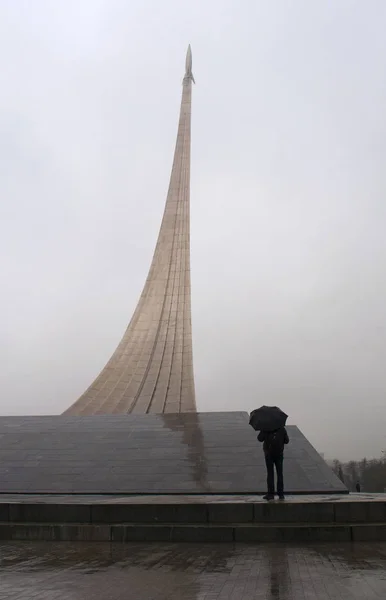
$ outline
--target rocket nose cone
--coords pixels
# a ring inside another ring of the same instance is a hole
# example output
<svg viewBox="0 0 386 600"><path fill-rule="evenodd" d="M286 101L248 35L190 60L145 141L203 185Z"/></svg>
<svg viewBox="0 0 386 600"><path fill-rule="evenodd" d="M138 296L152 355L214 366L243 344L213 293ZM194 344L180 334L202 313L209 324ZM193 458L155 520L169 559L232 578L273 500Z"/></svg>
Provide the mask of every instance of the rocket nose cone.
<svg viewBox="0 0 386 600"><path fill-rule="evenodd" d="M191 71L192 67L192 55L191 48L190 44L189 44L186 56L186 71Z"/></svg>

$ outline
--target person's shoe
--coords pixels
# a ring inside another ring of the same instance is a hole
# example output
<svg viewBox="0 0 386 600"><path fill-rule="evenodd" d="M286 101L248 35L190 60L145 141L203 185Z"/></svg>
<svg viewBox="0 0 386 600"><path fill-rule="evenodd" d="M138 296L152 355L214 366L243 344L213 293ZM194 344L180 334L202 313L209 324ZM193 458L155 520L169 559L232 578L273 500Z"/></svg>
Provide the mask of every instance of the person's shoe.
<svg viewBox="0 0 386 600"><path fill-rule="evenodd" d="M263 499L269 501L274 500L274 495L270 494L265 494L267 495L263 496Z"/></svg>
<svg viewBox="0 0 386 600"><path fill-rule="evenodd" d="M278 498L280 501L284 501L285 500L285 496L282 494L278 496L280 497Z"/></svg>

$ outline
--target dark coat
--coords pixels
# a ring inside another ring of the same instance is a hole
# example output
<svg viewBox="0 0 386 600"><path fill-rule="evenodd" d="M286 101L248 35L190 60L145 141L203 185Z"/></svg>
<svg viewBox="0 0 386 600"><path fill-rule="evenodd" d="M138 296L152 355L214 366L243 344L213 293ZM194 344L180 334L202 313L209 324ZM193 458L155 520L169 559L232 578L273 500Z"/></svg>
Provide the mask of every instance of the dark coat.
<svg viewBox="0 0 386 600"><path fill-rule="evenodd" d="M276 444L276 454L283 454L284 450L284 446L289 443L289 439L287 431L285 427L283 427L275 431L278 438ZM269 445L271 436L273 432L260 431L257 437L258 441L263 443L263 449L266 454L270 454L270 449Z"/></svg>

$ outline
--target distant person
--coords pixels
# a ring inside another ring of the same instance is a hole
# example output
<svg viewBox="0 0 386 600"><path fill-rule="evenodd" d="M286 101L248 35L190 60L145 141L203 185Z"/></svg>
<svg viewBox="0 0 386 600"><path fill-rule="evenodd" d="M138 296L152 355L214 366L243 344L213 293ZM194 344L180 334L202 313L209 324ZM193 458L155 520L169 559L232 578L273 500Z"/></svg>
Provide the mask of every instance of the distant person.
<svg viewBox="0 0 386 600"><path fill-rule="evenodd" d="M361 485L359 480L358 480L355 487L356 487L356 492L360 493L361 491Z"/></svg>
<svg viewBox="0 0 386 600"><path fill-rule="evenodd" d="M276 468L277 480L277 494L280 500L285 500L284 491L283 468L284 446L289 443L289 438L285 427L282 427L272 432L260 431L257 438L259 442L263 442L263 447L267 471L267 483L268 491L264 498L266 500L274 500L275 494L274 467Z"/></svg>

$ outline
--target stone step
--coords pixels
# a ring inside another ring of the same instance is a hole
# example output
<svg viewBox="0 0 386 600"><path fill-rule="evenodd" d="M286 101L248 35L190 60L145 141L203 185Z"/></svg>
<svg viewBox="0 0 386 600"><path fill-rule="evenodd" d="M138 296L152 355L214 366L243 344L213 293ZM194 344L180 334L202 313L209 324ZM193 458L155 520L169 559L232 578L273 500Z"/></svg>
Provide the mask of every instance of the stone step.
<svg viewBox="0 0 386 600"><path fill-rule="evenodd" d="M317 541L334 542L386 541L386 523L303 523L248 523L209 524L186 523L140 523L100 524L70 523L0 522L0 540L63 541L144 542L284 542L313 542Z"/></svg>
<svg viewBox="0 0 386 600"><path fill-rule="evenodd" d="M205 503L177 503L125 503L95 502L91 500L87 503L35 502L31 501L0 503L0 521L18 523L26 522L68 524L72 523L93 524L137 523L210 524L226 524L230 523L247 524L252 523L269 524L286 523L290 524L309 523L333 523L337 524L348 523L386 523L386 501L305 501L271 502L221 502L209 501Z"/></svg>

